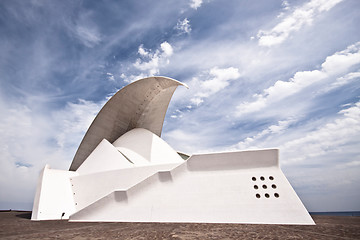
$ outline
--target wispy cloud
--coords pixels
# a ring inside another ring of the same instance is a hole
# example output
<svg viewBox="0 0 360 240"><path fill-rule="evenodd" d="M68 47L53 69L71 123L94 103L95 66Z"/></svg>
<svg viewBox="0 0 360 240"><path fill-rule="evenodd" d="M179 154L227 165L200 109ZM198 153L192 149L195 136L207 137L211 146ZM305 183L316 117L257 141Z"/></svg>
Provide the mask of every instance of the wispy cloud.
<svg viewBox="0 0 360 240"><path fill-rule="evenodd" d="M89 48L92 48L97 45L102 41L102 37L99 30L98 26L94 20L94 12L90 11L81 11L74 22L70 21L65 22L68 30L70 34L72 33L82 44Z"/></svg>
<svg viewBox="0 0 360 240"><path fill-rule="evenodd" d="M2 113L2 119L0 122L0 139L1 151L0 160L1 164L0 173L0 187L3 192L7 192L6 196L1 194L1 202L14 202L16 198L20 202L32 202L38 176L40 171L47 163L53 168L66 170L69 166L76 149L90 124L103 103L97 103L81 100L77 103L68 103L65 108L56 110L57 109L40 108L37 106L29 106L16 103L4 104L4 100L0 99L0 109ZM13 203L15 207L22 209L29 209L30 205ZM1 208L5 206L0 203ZM16 192L12 189L18 189Z"/></svg>
<svg viewBox="0 0 360 240"><path fill-rule="evenodd" d="M202 103L204 99L220 91L228 86L232 80L238 79L240 76L239 70L233 67L225 68L221 68L215 67L211 69L205 74L208 76L201 76L201 78L205 78L207 80L201 80L197 77L193 78L190 84L190 86L194 88L196 92L195 91L194 97L190 100L193 104L198 105Z"/></svg>
<svg viewBox="0 0 360 240"><path fill-rule="evenodd" d="M77 145L97 114L101 108L105 104L105 100L101 102L97 103L92 102L81 99L79 99L77 103L68 102L64 109L57 111L53 112L52 118L57 120L53 122L58 125L57 128L59 131L54 137L56 140L56 144L62 149L71 147L72 148Z"/></svg>
<svg viewBox="0 0 360 240"><path fill-rule="evenodd" d="M249 149L253 149L262 148L260 147L262 146L258 145L260 141L266 141L267 138L270 137L272 138L276 136L284 133L291 125L293 123L297 120L293 119L286 119L288 120L283 120L279 121L275 124L270 126L258 133L254 136L248 137L234 146L233 149L239 149L244 150Z"/></svg>
<svg viewBox="0 0 360 240"><path fill-rule="evenodd" d="M259 111L292 95L296 94L308 87L316 84L326 79L328 83L339 82L335 79L342 79L337 77L340 75L348 75L347 71L352 67L360 63L360 42L359 42L348 47L344 50L336 53L326 58L322 65L320 70L304 71L298 72L288 81L278 81L272 86L266 89L262 93L254 95L255 100L251 102L243 102L237 107L239 116L240 115Z"/></svg>
<svg viewBox="0 0 360 240"><path fill-rule="evenodd" d="M283 19L283 20L270 30L260 30L257 35L259 41L259 45L264 46L270 46L277 45L283 42L290 37L291 33L298 31L303 27L307 25L311 25L318 15L329 10L342 1L343 0L311 0L303 5L294 9L295 10ZM285 2L284 6L288 7L287 1Z"/></svg>
<svg viewBox="0 0 360 240"><path fill-rule="evenodd" d="M190 3L190 7L194 9L195 9L199 8L202 4L203 1L201 0L191 0Z"/></svg>
<svg viewBox="0 0 360 240"><path fill-rule="evenodd" d="M179 34L190 34L191 30L192 30L191 28L190 21L186 18L182 19L184 20L178 20L177 24L174 28L179 31Z"/></svg>
<svg viewBox="0 0 360 240"><path fill-rule="evenodd" d="M281 150L282 160L282 165L301 164L319 164L324 160L319 156L327 156L336 153L340 153L342 148L345 146L349 147L352 146L352 150L360 154L359 142L355 140L360 138L360 102L356 102L339 111L336 117L331 120L323 119L318 123L318 127L314 128L316 124L310 121L304 125L300 125L296 127L291 126L297 123L297 119L290 119L278 121L277 124L272 125L250 137L248 137L236 144L232 149L250 149L272 147L277 147ZM346 160L342 164L348 165Z"/></svg>
<svg viewBox="0 0 360 240"><path fill-rule="evenodd" d="M106 73L108 80L113 81L115 81L115 78L113 74L111 73Z"/></svg>
<svg viewBox="0 0 360 240"><path fill-rule="evenodd" d="M98 44L101 40L100 34L99 33L95 28L91 28L84 26L76 26L76 35L81 42L86 46L91 48Z"/></svg>
<svg viewBox="0 0 360 240"><path fill-rule="evenodd" d="M283 143L280 147L284 153L284 157L283 164L299 163L312 161L312 164L319 163L322 161L313 162L314 160L320 156L341 152L340 149L347 145L348 149L351 145L355 151L359 154L360 145L357 139L360 139L360 102L357 102L350 107L339 111L337 118L330 122L328 122L316 129L305 134L306 135L290 141ZM342 163L347 165L347 160Z"/></svg>

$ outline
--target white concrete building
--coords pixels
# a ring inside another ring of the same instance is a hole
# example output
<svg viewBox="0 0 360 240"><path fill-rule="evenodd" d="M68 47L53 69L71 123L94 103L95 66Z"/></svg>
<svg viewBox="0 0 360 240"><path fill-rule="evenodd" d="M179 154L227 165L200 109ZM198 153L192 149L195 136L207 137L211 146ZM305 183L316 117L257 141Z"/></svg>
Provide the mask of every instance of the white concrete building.
<svg viewBox="0 0 360 240"><path fill-rule="evenodd" d="M169 78L161 77L150 77L132 83L117 92L103 107L88 130L77 151L69 171L55 170L46 165L40 176L34 201L32 220L68 219L72 221L166 222L242 223L285 224L315 224L279 167L279 158L277 149L230 152L193 155L184 160L184 154L179 154L160 138L165 114L171 97L177 86L185 84Z"/></svg>

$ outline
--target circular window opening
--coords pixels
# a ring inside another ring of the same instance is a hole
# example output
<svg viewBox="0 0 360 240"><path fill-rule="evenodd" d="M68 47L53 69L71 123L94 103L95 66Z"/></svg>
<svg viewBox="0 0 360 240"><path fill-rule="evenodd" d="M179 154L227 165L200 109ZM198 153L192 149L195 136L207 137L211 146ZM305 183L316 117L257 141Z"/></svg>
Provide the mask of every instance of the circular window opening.
<svg viewBox="0 0 360 240"><path fill-rule="evenodd" d="M262 175L260 178L263 182L265 179Z"/></svg>
<svg viewBox="0 0 360 240"><path fill-rule="evenodd" d="M265 195L266 198L269 198L270 196L267 192Z"/></svg>
<svg viewBox="0 0 360 240"><path fill-rule="evenodd" d="M252 180L255 181L256 181L256 177L252 177Z"/></svg>
<svg viewBox="0 0 360 240"><path fill-rule="evenodd" d="M278 187L274 184L272 184L272 188L275 189Z"/></svg>
<svg viewBox="0 0 360 240"><path fill-rule="evenodd" d="M256 185L254 185L254 189L258 189L258 186Z"/></svg>
<svg viewBox="0 0 360 240"><path fill-rule="evenodd" d="M274 177L272 176L269 177L270 180L274 180Z"/></svg>
<svg viewBox="0 0 360 240"><path fill-rule="evenodd" d="M267 189L267 186L266 185L262 185L263 189Z"/></svg>
<svg viewBox="0 0 360 240"><path fill-rule="evenodd" d="M256 198L260 198L260 194L256 194Z"/></svg>
<svg viewBox="0 0 360 240"><path fill-rule="evenodd" d="M276 193L273 195L277 198L279 198L279 194L277 193Z"/></svg>

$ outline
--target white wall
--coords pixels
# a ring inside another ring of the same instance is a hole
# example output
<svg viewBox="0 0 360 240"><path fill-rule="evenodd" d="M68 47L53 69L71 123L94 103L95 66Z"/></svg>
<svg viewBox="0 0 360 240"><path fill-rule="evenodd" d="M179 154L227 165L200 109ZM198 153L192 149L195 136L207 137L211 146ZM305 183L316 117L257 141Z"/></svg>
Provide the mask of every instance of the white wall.
<svg viewBox="0 0 360 240"><path fill-rule="evenodd" d="M136 128L126 133L116 140L113 144L116 148L129 158L136 165L160 164L173 163L181 163L185 161L177 154L175 150L170 147L166 142L156 135L148 130L141 128Z"/></svg>
<svg viewBox="0 0 360 240"><path fill-rule="evenodd" d="M100 172L92 174L82 175L71 177L70 180L72 187L74 195L75 207L77 211L87 206L96 201L109 194L115 190L126 190L160 171L166 170L170 170L179 165L179 162L174 164L170 164L152 165L133 168L121 169L110 171Z"/></svg>
<svg viewBox="0 0 360 240"><path fill-rule="evenodd" d="M212 154L209 162L209 155L194 155L188 161L171 171L160 172L148 178L130 189L115 191L71 216L69 221L119 221L152 222L203 222L226 223L307 224L315 224L277 164L278 150L258 151ZM258 185L258 189L254 189L254 185ZM260 199L255 195L260 194Z"/></svg>
<svg viewBox="0 0 360 240"><path fill-rule="evenodd" d="M64 219L68 219L70 215L75 212L75 208L71 186L69 178L78 175L76 172L68 171L56 170L50 169L47 164L40 176L40 180L38 184L36 197L35 198L32 216L32 220L41 220Z"/></svg>
<svg viewBox="0 0 360 240"><path fill-rule="evenodd" d="M110 142L105 139L103 139L76 171L78 173L82 175L87 174L104 171L108 171L125 168L133 167L134 165L125 158Z"/></svg>

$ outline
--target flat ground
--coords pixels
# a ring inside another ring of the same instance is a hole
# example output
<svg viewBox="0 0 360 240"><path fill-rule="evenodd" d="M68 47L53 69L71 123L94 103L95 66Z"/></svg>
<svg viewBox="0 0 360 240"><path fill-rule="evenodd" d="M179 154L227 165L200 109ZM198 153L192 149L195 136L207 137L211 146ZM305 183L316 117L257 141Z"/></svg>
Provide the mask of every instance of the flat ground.
<svg viewBox="0 0 360 240"><path fill-rule="evenodd" d="M36 222L30 220L31 212L21 212L12 211L8 212L0 212L0 239L328 239L360 239L360 217L326 216L312 216L317 226L276 225L236 224L215 224L181 223L70 223L66 221L46 221Z"/></svg>

